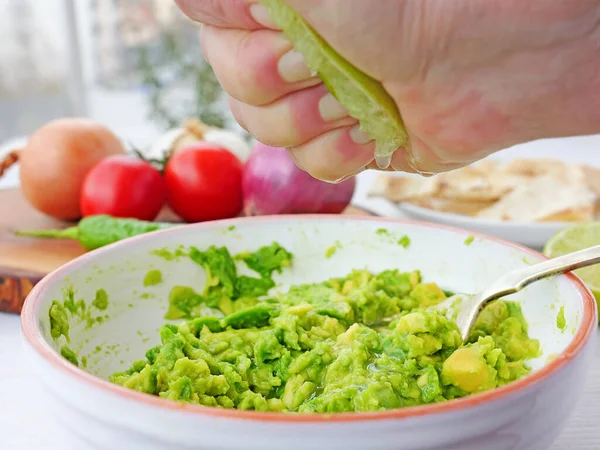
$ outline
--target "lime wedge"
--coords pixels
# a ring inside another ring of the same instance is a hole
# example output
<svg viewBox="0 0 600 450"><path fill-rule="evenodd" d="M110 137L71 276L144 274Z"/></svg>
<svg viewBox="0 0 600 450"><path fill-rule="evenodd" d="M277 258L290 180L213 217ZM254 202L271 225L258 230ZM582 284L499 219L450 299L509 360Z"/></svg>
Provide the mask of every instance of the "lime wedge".
<svg viewBox="0 0 600 450"><path fill-rule="evenodd" d="M567 227L555 234L546 244L543 250L543 254L548 257L553 258L596 245L600 244L600 222L587 222ZM574 271L586 284L590 288L600 306L600 265L595 265L586 268L578 269Z"/></svg>
<svg viewBox="0 0 600 450"><path fill-rule="evenodd" d="M361 129L376 142L375 158L379 166L384 168L389 165L393 152L401 147L408 147L408 137L398 108L381 83L358 69L340 55L317 33L308 25L304 19L282 0L260 0L266 7L272 20L292 42L296 50L302 54L308 67L319 76L332 94L348 111L350 115L359 121Z"/></svg>

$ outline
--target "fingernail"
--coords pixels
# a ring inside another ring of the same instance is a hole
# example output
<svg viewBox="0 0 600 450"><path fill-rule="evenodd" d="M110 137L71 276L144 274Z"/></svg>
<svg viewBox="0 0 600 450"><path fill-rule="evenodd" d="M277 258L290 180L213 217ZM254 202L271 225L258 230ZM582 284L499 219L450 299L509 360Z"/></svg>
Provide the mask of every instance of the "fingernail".
<svg viewBox="0 0 600 450"><path fill-rule="evenodd" d="M271 18L266 7L260 4L256 4L256 3L250 6L250 13L254 20L261 25L267 28L274 29L278 29L278 28Z"/></svg>
<svg viewBox="0 0 600 450"><path fill-rule="evenodd" d="M356 126L352 127L349 133L352 140L357 144L365 144L371 141L372 140L365 132L360 129L360 125L354 125Z"/></svg>
<svg viewBox="0 0 600 450"><path fill-rule="evenodd" d="M298 52L294 50L290 50L281 57L278 63L278 71L283 80L289 83L294 83L306 80L312 78L313 74L312 73L306 64L302 55Z"/></svg>
<svg viewBox="0 0 600 450"><path fill-rule="evenodd" d="M319 102L319 110L320 114L324 121L335 121L348 116L348 112L337 100L331 93L328 93L322 97Z"/></svg>
<svg viewBox="0 0 600 450"><path fill-rule="evenodd" d="M413 167L407 162L405 158L400 157L394 157L391 162L391 166L394 171L397 171L409 173L416 173ZM406 153L406 148L399 148L394 155L395 156L400 152Z"/></svg>

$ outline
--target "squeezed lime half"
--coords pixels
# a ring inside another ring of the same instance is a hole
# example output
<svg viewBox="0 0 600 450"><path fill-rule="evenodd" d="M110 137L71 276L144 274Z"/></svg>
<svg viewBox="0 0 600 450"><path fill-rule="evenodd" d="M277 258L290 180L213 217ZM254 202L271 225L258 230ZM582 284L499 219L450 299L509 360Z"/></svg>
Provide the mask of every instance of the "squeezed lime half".
<svg viewBox="0 0 600 450"><path fill-rule="evenodd" d="M374 155L379 167L386 168L391 160L391 155L399 148L408 146L408 136L398 108L381 83L355 67L338 53L293 9L282 0L261 0L262 4L266 7L272 20L292 42L296 50L302 54L309 68L319 76L332 94L348 111L350 115L359 121L360 127L376 144Z"/></svg>

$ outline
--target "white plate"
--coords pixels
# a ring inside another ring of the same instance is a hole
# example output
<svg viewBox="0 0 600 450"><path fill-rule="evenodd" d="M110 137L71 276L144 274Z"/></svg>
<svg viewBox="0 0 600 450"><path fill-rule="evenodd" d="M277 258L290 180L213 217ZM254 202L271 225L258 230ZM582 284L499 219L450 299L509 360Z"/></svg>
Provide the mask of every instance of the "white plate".
<svg viewBox="0 0 600 450"><path fill-rule="evenodd" d="M391 202L381 198L368 198L365 194L378 175L374 170L360 175L360 190L353 201L354 205L384 217L403 218L438 223L472 230L515 242L538 250L542 248L549 238L561 229L572 224L561 222L535 223L524 223L489 221L460 215L436 211L409 204L396 205ZM593 166L600 167L600 158L597 151L600 146L600 135L541 140L515 146L495 154L491 158L502 161L524 158L550 158L572 163L588 164Z"/></svg>

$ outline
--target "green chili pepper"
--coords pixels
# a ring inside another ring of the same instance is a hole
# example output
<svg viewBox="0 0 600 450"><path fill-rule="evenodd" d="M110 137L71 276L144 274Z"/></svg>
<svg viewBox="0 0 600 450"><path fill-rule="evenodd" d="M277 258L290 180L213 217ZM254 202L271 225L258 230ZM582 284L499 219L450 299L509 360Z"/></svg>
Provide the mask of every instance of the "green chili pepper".
<svg viewBox="0 0 600 450"><path fill-rule="evenodd" d="M179 224L142 221L134 219L115 218L107 215L97 215L85 217L79 222L78 226L57 230L19 230L15 231L15 235L46 238L67 239L71 239L78 240L86 250L93 250L130 237L176 226Z"/></svg>

